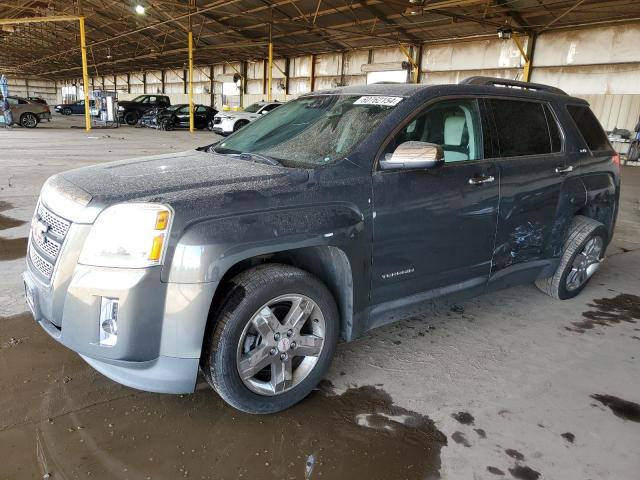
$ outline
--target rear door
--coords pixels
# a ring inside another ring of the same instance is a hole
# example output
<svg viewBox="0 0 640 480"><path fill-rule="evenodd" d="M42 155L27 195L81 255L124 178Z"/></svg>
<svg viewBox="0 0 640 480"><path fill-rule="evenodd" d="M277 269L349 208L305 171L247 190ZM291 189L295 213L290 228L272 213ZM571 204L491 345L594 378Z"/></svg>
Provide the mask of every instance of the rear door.
<svg viewBox="0 0 640 480"><path fill-rule="evenodd" d="M499 197L499 179L495 164L487 150L487 137L483 135L480 105L476 99L460 98L437 101L419 113L398 131L383 150L382 155L390 155L399 144L409 141L434 143L442 146L445 156L445 165L431 170L377 170L373 176L374 233L371 301L375 305L422 293L428 297L483 286L488 279L494 243Z"/></svg>
<svg viewBox="0 0 640 480"><path fill-rule="evenodd" d="M196 128L205 128L207 123L207 107L201 105L197 105L194 111L194 124Z"/></svg>
<svg viewBox="0 0 640 480"><path fill-rule="evenodd" d="M552 109L546 102L527 99L505 97L486 99L494 121L494 132L499 154L496 160L500 175L501 198L494 256L492 264L492 275L511 265L548 258L553 253L547 251L565 176L569 173L563 149L563 138Z"/></svg>

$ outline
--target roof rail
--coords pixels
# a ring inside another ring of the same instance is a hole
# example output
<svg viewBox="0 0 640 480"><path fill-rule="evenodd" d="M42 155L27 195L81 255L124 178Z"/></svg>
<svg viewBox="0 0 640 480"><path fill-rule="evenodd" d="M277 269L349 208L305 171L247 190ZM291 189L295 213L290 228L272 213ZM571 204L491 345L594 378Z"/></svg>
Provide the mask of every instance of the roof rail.
<svg viewBox="0 0 640 480"><path fill-rule="evenodd" d="M558 88L542 84L506 79L483 76L472 76L461 81L460 84L472 85L499 86L511 88L518 88L527 90L542 91L567 96L566 92Z"/></svg>

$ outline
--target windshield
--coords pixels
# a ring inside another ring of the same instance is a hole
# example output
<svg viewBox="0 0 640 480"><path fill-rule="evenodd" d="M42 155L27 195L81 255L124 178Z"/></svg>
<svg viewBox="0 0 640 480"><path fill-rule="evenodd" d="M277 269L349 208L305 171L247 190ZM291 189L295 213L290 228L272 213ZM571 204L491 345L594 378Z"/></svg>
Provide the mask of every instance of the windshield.
<svg viewBox="0 0 640 480"><path fill-rule="evenodd" d="M182 104L177 104L179 105L174 105L166 107L160 107L158 108L159 110L174 111L186 105Z"/></svg>
<svg viewBox="0 0 640 480"><path fill-rule="evenodd" d="M264 104L255 103L250 105L244 109L244 112L251 113L256 113L263 105Z"/></svg>
<svg viewBox="0 0 640 480"><path fill-rule="evenodd" d="M136 97L130 102L142 102L146 97L146 95L141 95Z"/></svg>
<svg viewBox="0 0 640 480"><path fill-rule="evenodd" d="M215 146L214 152L225 154L256 153L275 159L285 166L312 168L333 163L343 158L373 131L402 98L354 95L316 95L303 97L280 106L267 115L251 123Z"/></svg>

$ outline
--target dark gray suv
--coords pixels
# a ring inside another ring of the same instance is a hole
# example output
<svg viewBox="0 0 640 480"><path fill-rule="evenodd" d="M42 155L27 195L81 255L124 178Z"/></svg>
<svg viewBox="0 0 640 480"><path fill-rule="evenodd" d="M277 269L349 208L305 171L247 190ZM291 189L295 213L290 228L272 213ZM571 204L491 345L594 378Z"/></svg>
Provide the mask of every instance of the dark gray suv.
<svg viewBox="0 0 640 480"><path fill-rule="evenodd" d="M373 85L341 88L302 95L216 144L193 151L129 160L77 169L54 176L45 183L33 219L24 278L27 300L36 320L55 339L80 354L93 367L116 381L143 390L177 393L193 392L199 370L227 403L246 412L265 413L283 410L304 398L324 376L339 339L349 341L434 299L470 296L525 282L534 282L553 298L568 299L578 294L600 265L614 229L619 195L619 159L586 102L548 86L477 77L456 85Z"/></svg>

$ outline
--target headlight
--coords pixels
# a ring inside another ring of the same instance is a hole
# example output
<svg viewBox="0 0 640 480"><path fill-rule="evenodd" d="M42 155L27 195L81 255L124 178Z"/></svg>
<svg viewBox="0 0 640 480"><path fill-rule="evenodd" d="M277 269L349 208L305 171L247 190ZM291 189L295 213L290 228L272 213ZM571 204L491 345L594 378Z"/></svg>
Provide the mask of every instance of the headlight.
<svg viewBox="0 0 640 480"><path fill-rule="evenodd" d="M158 204L140 203L126 203L109 207L101 212L91 229L80 255L79 263L87 265L111 267L140 268L160 265L163 260L166 240L170 230L173 213L168 206Z"/></svg>
<svg viewBox="0 0 640 480"><path fill-rule="evenodd" d="M120 111L124 111L124 107L122 106L118 106L117 110Z"/></svg>

